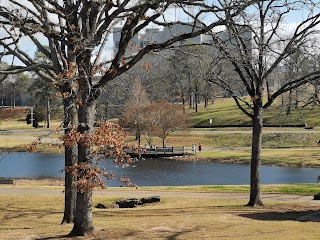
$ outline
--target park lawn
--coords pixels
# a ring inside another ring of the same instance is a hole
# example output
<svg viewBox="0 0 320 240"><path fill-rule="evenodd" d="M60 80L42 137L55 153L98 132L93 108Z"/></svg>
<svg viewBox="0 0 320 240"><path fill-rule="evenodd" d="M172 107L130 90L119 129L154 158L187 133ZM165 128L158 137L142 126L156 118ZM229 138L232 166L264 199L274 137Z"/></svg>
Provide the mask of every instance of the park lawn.
<svg viewBox="0 0 320 240"><path fill-rule="evenodd" d="M198 109L198 113L195 113L194 109L189 109L187 106L187 113L190 114L190 121L191 125L199 127L204 126L210 126L209 119L212 119L212 126L227 125L235 125L239 126L244 125L252 125L251 119L242 112L236 105L232 98L222 98L215 100L214 104L210 103L208 107L204 109L204 104L199 104ZM284 110L281 114L280 107L280 101L278 98L274 103L268 110L264 112L264 125L279 125L277 126L291 125L292 126L303 125L308 122L308 126L320 126L319 108L307 107L300 111L297 109L292 109L290 115L286 115Z"/></svg>
<svg viewBox="0 0 320 240"><path fill-rule="evenodd" d="M314 167L320 167L320 149L262 149L261 156L262 164L268 165L287 166ZM228 150L212 151L208 151L202 152L196 155L195 154L195 158L207 160L214 159L221 160L226 159L226 162L237 162L246 164L250 163L251 155L251 149L226 149Z"/></svg>
<svg viewBox="0 0 320 240"><path fill-rule="evenodd" d="M158 203L146 205L133 209L93 209L94 224L96 231L94 235L85 239L191 239L195 238L204 239L318 239L318 222L300 222L298 218L305 215L316 212L319 204L313 203L304 204L292 203L269 203L264 207L250 208L244 206L247 201L232 199L232 193L225 199L211 199L192 197L165 197ZM1 221L0 230L1 239L69 239L64 237L72 230L72 224L60 225L63 214L63 193L59 194L2 194L0 204L1 211L0 216ZM112 204L115 200L121 198L94 195L93 204L102 203L106 205Z"/></svg>
<svg viewBox="0 0 320 240"><path fill-rule="evenodd" d="M213 193L249 193L250 187L249 185L193 185L191 186L158 186L138 187L138 190L144 191L157 192L172 192ZM313 195L318 192L320 192L320 188L319 184L261 184L261 190L263 194L270 193L285 194L308 195ZM64 189L64 179L60 178L46 178L42 179L15 179L15 184L14 189L39 190L59 190L62 192ZM134 192L136 188L122 187L107 187L106 191L110 189L118 191L126 191L130 190ZM13 187L10 185L0 185L0 189L10 189ZM102 189L98 188L94 190L100 191Z"/></svg>
<svg viewBox="0 0 320 240"><path fill-rule="evenodd" d="M44 128L42 127L34 129L30 124L28 125L24 119L11 119L7 120L4 120L0 122L0 130L31 130L35 132L40 131L47 128ZM52 129L56 128L60 126L62 121L58 120L52 120L50 125ZM39 124L40 126L44 126L45 124L44 122L40 122Z"/></svg>
<svg viewBox="0 0 320 240"><path fill-rule="evenodd" d="M201 185L199 186L173 186L143 187L139 187L140 190L149 191L164 191L177 192L210 193L248 193L249 195L250 189L250 185ZM261 184L261 190L262 194L274 193L281 194L285 194L308 195L312 195L319 192L320 188L318 184L271 184L265 185L267 184Z"/></svg>
<svg viewBox="0 0 320 240"><path fill-rule="evenodd" d="M251 131L231 132L224 131L218 132L208 130L206 131L193 129L189 131L178 131L171 134L167 137L165 142L166 146L183 146L191 148L192 144L198 145L200 142L205 149L216 148L228 148L251 147L252 135ZM303 132L270 132L266 131L263 133L262 148L286 148L317 147L316 141L320 138L320 132L316 131L310 132L301 130ZM132 134L128 134L126 138L126 143L137 144L137 142ZM162 140L158 137L153 137L153 145L162 146ZM148 145L148 144L144 135L141 136L141 146Z"/></svg>
<svg viewBox="0 0 320 240"><path fill-rule="evenodd" d="M23 133L24 132L19 133L3 132L0 136L0 151L26 151L27 147L40 137L43 143L38 145L36 151L42 152L53 153L58 153L63 152L62 145L57 142L59 137L58 134L53 134L48 138L48 134L44 134L43 131L37 130L39 129L35 129L31 132Z"/></svg>

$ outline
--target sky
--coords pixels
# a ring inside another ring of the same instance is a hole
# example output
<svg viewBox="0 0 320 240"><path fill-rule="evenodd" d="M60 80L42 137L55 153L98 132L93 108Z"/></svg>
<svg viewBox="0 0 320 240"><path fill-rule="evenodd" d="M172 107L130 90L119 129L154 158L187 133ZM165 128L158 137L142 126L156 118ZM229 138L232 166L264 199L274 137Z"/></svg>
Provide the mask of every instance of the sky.
<svg viewBox="0 0 320 240"><path fill-rule="evenodd" d="M294 29L301 20L301 19L307 15L307 10L304 10L288 15L286 25L284 25L284 29L285 33L288 33ZM168 21L180 20L181 21L189 21L190 19L184 12L174 7L169 9L165 15L165 19ZM32 42L27 36L20 41L20 47L24 50L31 56L33 56L36 48ZM111 34L107 45L105 49L104 58L108 58L111 57L113 48L112 43L112 36ZM38 33L37 38L38 39L45 44L47 44L45 37ZM18 1L26 6L32 6L27 0L20 0ZM0 0L0 5L8 6L8 0ZM0 28L0 36L4 36L5 34L4 30ZM10 58L4 58L4 60L8 62L12 62ZM252 7L249 12L253 12L256 10ZM20 61L15 61L16 65ZM193 11L197 11L195 8ZM0 51L2 51L1 46ZM218 29L221 30L221 28Z"/></svg>

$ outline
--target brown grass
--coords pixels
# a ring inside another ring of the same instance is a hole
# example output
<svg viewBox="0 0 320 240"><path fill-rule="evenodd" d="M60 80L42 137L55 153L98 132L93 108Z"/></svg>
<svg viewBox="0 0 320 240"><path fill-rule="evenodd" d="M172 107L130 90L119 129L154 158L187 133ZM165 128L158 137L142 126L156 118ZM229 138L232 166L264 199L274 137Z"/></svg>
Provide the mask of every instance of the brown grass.
<svg viewBox="0 0 320 240"><path fill-rule="evenodd" d="M16 107L15 109L9 108L0 108L0 120L4 120L19 119L26 119L27 114L31 111L27 108L21 107Z"/></svg>
<svg viewBox="0 0 320 240"><path fill-rule="evenodd" d="M299 222L299 217L315 212L319 205L315 203L294 204L290 203L269 203L266 207L252 208L244 207L246 200L233 200L231 193L227 199L209 199L193 197L164 197L160 203L146 205L135 209L93 209L94 226L96 230L93 236L73 239L202 239L318 239L318 223L312 222ZM63 212L63 193L59 194L2 194L0 204L0 234L2 240L13 239L71 239L65 237L72 229L72 224L60 225ZM102 203L107 205L112 203L119 198L104 196L94 195L93 204Z"/></svg>

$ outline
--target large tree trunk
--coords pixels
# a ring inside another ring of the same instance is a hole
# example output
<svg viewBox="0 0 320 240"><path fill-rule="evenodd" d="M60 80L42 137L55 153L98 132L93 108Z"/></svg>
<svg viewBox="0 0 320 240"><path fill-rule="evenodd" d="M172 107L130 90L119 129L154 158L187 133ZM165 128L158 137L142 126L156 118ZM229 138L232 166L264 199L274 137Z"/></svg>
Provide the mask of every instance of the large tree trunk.
<svg viewBox="0 0 320 240"><path fill-rule="evenodd" d="M83 236L92 233L94 229L92 219L92 189L88 188L82 189L77 188L77 202L74 222L74 226L70 234L72 236ZM95 112L95 101L91 101L84 105L79 107L78 112L79 123L78 130L81 134L87 133L91 133L93 129ZM90 164L91 160L91 147L85 146L80 143L78 145L78 164Z"/></svg>
<svg viewBox="0 0 320 240"><path fill-rule="evenodd" d="M74 221L74 217L76 206L77 189L76 186L76 175L75 177L71 171L65 171L65 202L64 215L61 224L66 223L71 223ZM65 114L64 131L65 134L69 133L72 128L75 128L78 124L78 119L75 107L71 105L68 99L64 99L64 110ZM72 166L77 162L78 150L77 146L65 146L65 167L66 169Z"/></svg>
<svg viewBox="0 0 320 240"><path fill-rule="evenodd" d="M74 216L76 207L77 189L75 184L76 180L76 179L75 175L74 177L71 172L65 171L65 203L64 214L63 219L61 224L66 223L70 223L74 222ZM77 161L77 146L66 146L65 149L65 167L67 168L74 165ZM66 134L70 131L65 131Z"/></svg>
<svg viewBox="0 0 320 240"><path fill-rule="evenodd" d="M74 226L70 234L70 236L84 236L89 234L93 232L94 230L92 218L92 190L88 190L90 191L84 191L83 193L78 191L77 196L77 204L75 218L74 222Z"/></svg>
<svg viewBox="0 0 320 240"><path fill-rule="evenodd" d="M254 108L254 115L252 119L253 126L252 141L251 165L250 190L250 200L247 206L259 206L263 205L261 198L260 185L260 180L261 160L260 156L261 154L262 132L263 122L262 109L261 107L262 99L257 99Z"/></svg>

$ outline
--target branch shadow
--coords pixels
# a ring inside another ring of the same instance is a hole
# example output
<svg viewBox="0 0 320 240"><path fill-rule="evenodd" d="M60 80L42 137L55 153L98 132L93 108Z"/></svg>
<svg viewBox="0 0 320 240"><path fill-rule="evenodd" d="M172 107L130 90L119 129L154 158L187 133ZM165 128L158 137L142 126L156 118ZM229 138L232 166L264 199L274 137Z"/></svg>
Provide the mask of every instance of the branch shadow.
<svg viewBox="0 0 320 240"><path fill-rule="evenodd" d="M175 240L177 239L184 234L189 233L192 231L190 230L186 230L184 231L180 231L175 233L170 236L166 237L167 240Z"/></svg>
<svg viewBox="0 0 320 240"><path fill-rule="evenodd" d="M57 236L49 237L45 237L35 238L35 240L44 240L59 239L65 239L70 238L68 239L74 238L68 235L59 235Z"/></svg>
<svg viewBox="0 0 320 240"><path fill-rule="evenodd" d="M293 211L277 212L259 212L247 213L239 214L239 216L251 219L265 221L289 221L287 220L302 222L320 222L320 211L318 210L307 210L299 211L291 210Z"/></svg>

